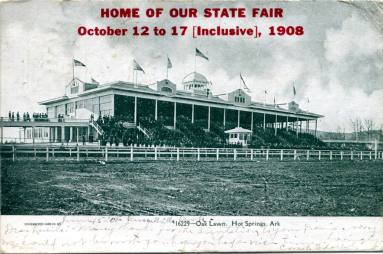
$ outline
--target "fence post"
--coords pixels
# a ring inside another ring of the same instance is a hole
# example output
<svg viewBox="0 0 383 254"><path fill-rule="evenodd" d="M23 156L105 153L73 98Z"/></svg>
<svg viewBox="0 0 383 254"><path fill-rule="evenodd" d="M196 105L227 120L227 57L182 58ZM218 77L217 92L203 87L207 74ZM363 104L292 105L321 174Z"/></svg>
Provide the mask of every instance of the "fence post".
<svg viewBox="0 0 383 254"><path fill-rule="evenodd" d="M80 161L80 148L81 147L77 146L77 161Z"/></svg>
<svg viewBox="0 0 383 254"><path fill-rule="evenodd" d="M179 148L177 148L177 161L181 160L180 159L180 155Z"/></svg>
<svg viewBox="0 0 383 254"><path fill-rule="evenodd" d="M198 148L197 151L197 160L200 161L200 148Z"/></svg>
<svg viewBox="0 0 383 254"><path fill-rule="evenodd" d="M321 160L321 151L319 151L318 154L318 160Z"/></svg>
<svg viewBox="0 0 383 254"><path fill-rule="evenodd" d="M133 156L134 152L133 149L133 145L131 145L130 154L130 161L133 161L133 158L134 154Z"/></svg>
<svg viewBox="0 0 383 254"><path fill-rule="evenodd" d="M361 150L360 155L360 160L363 160L363 155Z"/></svg>
<svg viewBox="0 0 383 254"><path fill-rule="evenodd" d="M378 155L377 157L378 153L377 155L378 144L376 139L375 141L374 144L375 142L374 151L374 155L376 161L377 159Z"/></svg>
<svg viewBox="0 0 383 254"><path fill-rule="evenodd" d="M253 153L253 149L251 149L250 153L251 151L251 159L252 161L254 156Z"/></svg>
<svg viewBox="0 0 383 254"><path fill-rule="evenodd" d="M157 159L157 147L155 147L154 150L154 155L156 161Z"/></svg>
<svg viewBox="0 0 383 254"><path fill-rule="evenodd" d="M16 147L12 146L12 157L13 163L15 160L15 148Z"/></svg>
<svg viewBox="0 0 383 254"><path fill-rule="evenodd" d="M237 158L237 150L235 149L233 149L233 160L236 160Z"/></svg>
<svg viewBox="0 0 383 254"><path fill-rule="evenodd" d="M34 158L37 159L36 147L35 149L34 147Z"/></svg>
<svg viewBox="0 0 383 254"><path fill-rule="evenodd" d="M307 150L306 159L307 160L309 160L310 152L311 151Z"/></svg>
<svg viewBox="0 0 383 254"><path fill-rule="evenodd" d="M108 161L108 148L109 147L105 146L105 161Z"/></svg>
<svg viewBox="0 0 383 254"><path fill-rule="evenodd" d="M282 162L283 158L283 149L281 149L280 154L280 159Z"/></svg>
<svg viewBox="0 0 383 254"><path fill-rule="evenodd" d="M330 151L330 160L332 160L332 151Z"/></svg>
<svg viewBox="0 0 383 254"><path fill-rule="evenodd" d="M341 160L343 160L343 151L340 152Z"/></svg>
<svg viewBox="0 0 383 254"><path fill-rule="evenodd" d="M351 158L350 156L351 160L353 160L353 151L351 151L351 156L350 154Z"/></svg>
<svg viewBox="0 0 383 254"><path fill-rule="evenodd" d="M219 148L217 148L216 153L216 159L218 162L219 158Z"/></svg>
<svg viewBox="0 0 383 254"><path fill-rule="evenodd" d="M50 160L49 159L49 147L47 147L46 150L46 161Z"/></svg>
<svg viewBox="0 0 383 254"><path fill-rule="evenodd" d="M71 148L69 148L69 154L71 158Z"/></svg>
<svg viewBox="0 0 383 254"><path fill-rule="evenodd" d="M370 161L372 158L372 152L370 150L369 157Z"/></svg>
<svg viewBox="0 0 383 254"><path fill-rule="evenodd" d="M269 160L269 149L267 149L266 152L266 160Z"/></svg>
<svg viewBox="0 0 383 254"><path fill-rule="evenodd" d="M294 150L294 160L296 160L297 156L297 150Z"/></svg>
<svg viewBox="0 0 383 254"><path fill-rule="evenodd" d="M55 149L53 147L52 150L52 157L55 157L55 152L54 154Z"/></svg>

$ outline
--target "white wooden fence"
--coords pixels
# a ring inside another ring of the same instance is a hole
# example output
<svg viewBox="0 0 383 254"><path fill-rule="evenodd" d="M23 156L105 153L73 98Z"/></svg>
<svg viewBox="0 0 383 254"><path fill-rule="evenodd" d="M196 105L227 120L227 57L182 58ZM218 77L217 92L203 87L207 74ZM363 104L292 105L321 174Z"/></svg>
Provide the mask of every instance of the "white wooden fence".
<svg viewBox="0 0 383 254"><path fill-rule="evenodd" d="M131 161L142 160L189 160L198 161L245 160L249 161L256 160L258 161L262 160L266 161L271 160L277 161L290 160L310 161L331 160L383 160L383 151L351 151L329 150L313 150L291 149L260 149L238 148L206 148L162 147L120 147L98 146L91 147L85 146L2 146L1 151L1 157L4 159L12 159L14 162L17 158L24 159L35 159L42 158L47 161L52 160L64 159L75 160L100 160L104 161L123 160Z"/></svg>

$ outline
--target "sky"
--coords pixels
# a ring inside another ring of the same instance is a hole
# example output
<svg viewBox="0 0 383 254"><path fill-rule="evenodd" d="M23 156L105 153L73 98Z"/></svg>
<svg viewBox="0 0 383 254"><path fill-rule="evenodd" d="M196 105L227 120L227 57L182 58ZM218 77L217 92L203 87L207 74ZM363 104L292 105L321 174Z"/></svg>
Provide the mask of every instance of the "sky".
<svg viewBox="0 0 383 254"><path fill-rule="evenodd" d="M264 102L264 90L268 91L267 102L272 104L274 96L277 103L285 103L294 99L303 109L326 116L318 121L318 129L323 131L352 130L350 121L357 118L374 120L375 128L383 129L383 3L371 2L361 3L327 2L256 2L252 1L216 2L194 1L190 2L164 1L131 2L126 1L13 1L0 4L0 40L1 52L0 75L0 111L2 116L7 116L9 110L24 112L44 112L44 107L37 102L63 95L65 86L72 80L72 57L86 64L87 68L75 67L75 75L86 82L93 78L101 83L121 80L132 81L132 60L136 59L146 72L138 75L138 83L152 84L166 77L166 56L171 59L173 67L169 71L169 79L181 88L182 78L194 70L194 54L196 46L209 57L209 62L198 57L196 69L211 81L213 94L223 94L242 87L239 76L241 72L254 100ZM146 25L151 28L155 26L167 28L176 25L212 27L218 26L227 27L252 27L256 25L264 35L257 39L237 37L233 38L215 37L193 38L189 35L182 37L163 36L133 37L82 37L77 34L77 26L122 28ZM278 19L255 19L249 16L241 19L213 18L208 19L202 17L186 19L169 18L166 12L173 7L182 8L193 7L202 12L203 8L221 7L268 8L283 8L285 17ZM153 7L163 7L166 13L156 20L143 17L137 19L120 18L114 19L100 19L100 8L128 8L132 7L146 8ZM268 26L304 26L305 35L298 37L291 36L275 37L267 36ZM293 84L298 92L294 98Z"/></svg>

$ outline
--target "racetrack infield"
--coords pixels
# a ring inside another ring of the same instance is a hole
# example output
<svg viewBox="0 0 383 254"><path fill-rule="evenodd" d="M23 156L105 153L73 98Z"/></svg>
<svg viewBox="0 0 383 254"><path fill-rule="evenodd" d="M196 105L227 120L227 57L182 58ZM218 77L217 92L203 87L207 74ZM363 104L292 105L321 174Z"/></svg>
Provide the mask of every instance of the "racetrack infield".
<svg viewBox="0 0 383 254"><path fill-rule="evenodd" d="M383 161L320 161L310 162L300 161L220 162L166 161L122 162L114 163L53 161L47 162L30 160L16 161L3 160L1 167L1 213L10 215L183 215L298 216L383 216Z"/></svg>

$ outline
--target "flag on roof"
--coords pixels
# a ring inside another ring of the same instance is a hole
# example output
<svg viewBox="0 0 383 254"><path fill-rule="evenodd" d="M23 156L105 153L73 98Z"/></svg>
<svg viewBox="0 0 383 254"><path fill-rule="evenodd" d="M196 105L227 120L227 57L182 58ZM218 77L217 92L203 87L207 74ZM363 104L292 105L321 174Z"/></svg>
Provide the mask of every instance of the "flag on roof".
<svg viewBox="0 0 383 254"><path fill-rule="evenodd" d="M248 90L246 91L251 92L247 85L246 84L240 72L240 77L243 84L245 90Z"/></svg>
<svg viewBox="0 0 383 254"><path fill-rule="evenodd" d="M264 93L267 94L268 94L267 90L264 90Z"/></svg>
<svg viewBox="0 0 383 254"><path fill-rule="evenodd" d="M170 68L172 68L172 64L170 59L169 58L168 56L167 59L167 66L168 70Z"/></svg>
<svg viewBox="0 0 383 254"><path fill-rule="evenodd" d="M81 66L85 67L86 65L81 62L81 61L74 59L73 58L74 66Z"/></svg>
<svg viewBox="0 0 383 254"><path fill-rule="evenodd" d="M207 56L202 53L198 48L196 48L195 55L203 58L207 60L209 60Z"/></svg>
<svg viewBox="0 0 383 254"><path fill-rule="evenodd" d="M296 95L296 89L294 83L293 85L293 93L295 97Z"/></svg>
<svg viewBox="0 0 383 254"><path fill-rule="evenodd" d="M133 61L133 66L134 64L133 69L135 70L142 71L144 74L145 72L141 66L134 60Z"/></svg>

